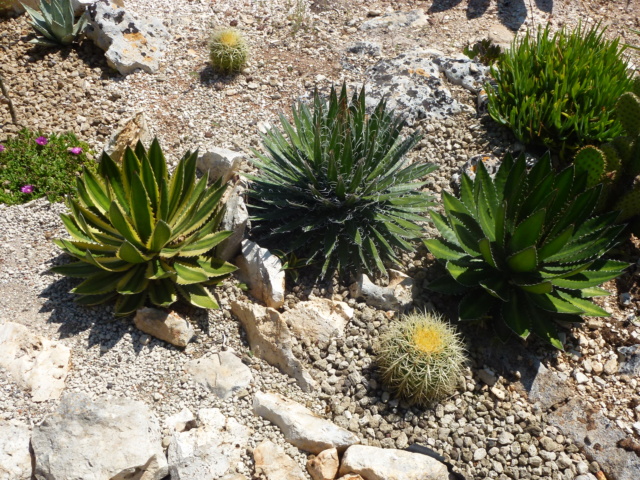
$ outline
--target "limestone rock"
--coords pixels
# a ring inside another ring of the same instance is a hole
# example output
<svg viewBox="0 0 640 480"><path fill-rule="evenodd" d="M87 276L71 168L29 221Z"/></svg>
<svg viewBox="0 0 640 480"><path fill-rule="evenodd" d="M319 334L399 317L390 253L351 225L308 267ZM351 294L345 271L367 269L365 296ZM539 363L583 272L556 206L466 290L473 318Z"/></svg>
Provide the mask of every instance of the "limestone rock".
<svg viewBox="0 0 640 480"><path fill-rule="evenodd" d="M640 343L635 345L622 347L618 348L618 351L621 358L619 373L631 375L636 377L640 377Z"/></svg>
<svg viewBox="0 0 640 480"><path fill-rule="evenodd" d="M248 284L251 294L260 301L264 302L267 307L278 309L284 304L285 286L285 273L282 268L282 264L278 257L274 255L266 249L259 247L259 245L249 240L244 240L241 244L242 254L236 258L236 262L239 269L238 276Z"/></svg>
<svg viewBox="0 0 640 480"><path fill-rule="evenodd" d="M0 480L31 480L32 476L32 458L29 450L30 438L31 434L28 425L15 421L8 421L0 420Z"/></svg>
<svg viewBox="0 0 640 480"><path fill-rule="evenodd" d="M242 152L237 152L223 148L213 147L208 147L205 152L198 156L197 163L197 168L203 173L208 171L209 175L209 180L214 181L222 178L222 183L228 182L239 169L245 156Z"/></svg>
<svg viewBox="0 0 640 480"><path fill-rule="evenodd" d="M485 66L466 57L453 59L451 58L435 57L433 61L445 75L449 82L463 87L475 94L478 94L486 81L489 71L489 67Z"/></svg>
<svg viewBox="0 0 640 480"><path fill-rule="evenodd" d="M235 354L229 351L225 351L214 354L212 357L195 359L187 363L185 370L193 376L196 381L206 387L219 397L225 400L231 398L237 391L249 386L253 379L251 371Z"/></svg>
<svg viewBox="0 0 640 480"><path fill-rule="evenodd" d="M153 139L148 124L147 117L143 111L139 111L126 121L124 125L111 136L104 150L116 163L121 161L127 146L134 150L138 141L141 141L144 146L148 147Z"/></svg>
<svg viewBox="0 0 640 480"><path fill-rule="evenodd" d="M337 480L367 480L358 474L348 474L338 478Z"/></svg>
<svg viewBox="0 0 640 480"><path fill-rule="evenodd" d="M343 451L348 447L361 441L356 435L343 428L339 427L331 422L318 416L302 405L276 394L257 392L254 397L253 408L256 414L268 420L279 427L287 441L302 450L317 454L327 449L335 448L339 451Z"/></svg>
<svg viewBox="0 0 640 480"><path fill-rule="evenodd" d="M340 475L355 473L360 475L368 480L449 480L449 475L447 468L444 464L428 456L396 449L386 449L369 446L353 445L347 449L343 457L339 472Z"/></svg>
<svg viewBox="0 0 640 480"><path fill-rule="evenodd" d="M362 41L358 41L351 44L346 47L346 51L350 53L362 55L366 55L374 57L377 57L381 55L381 47L380 43L376 42Z"/></svg>
<svg viewBox="0 0 640 480"><path fill-rule="evenodd" d="M249 224L249 214L244 199L244 187L238 183L232 190L225 203L225 212L221 221L220 229L231 231L234 233L216 247L216 257L226 261L236 257L240 251L245 232Z"/></svg>
<svg viewBox="0 0 640 480"><path fill-rule="evenodd" d="M104 50L108 65L123 75L131 73L137 69L141 69L148 73L156 72L164 55L165 42L171 37L159 18L146 15L141 19L131 13L108 0L99 0L88 8L88 22L86 34L98 47Z"/></svg>
<svg viewBox="0 0 640 480"><path fill-rule="evenodd" d="M242 456L252 431L238 422L233 418L225 418L224 414L218 409L201 409L198 413L198 428L193 428L185 432L173 434L168 450L169 469L172 480L199 480L223 477L232 479L233 467L242 460Z"/></svg>
<svg viewBox="0 0 640 480"><path fill-rule="evenodd" d="M332 448L320 452L316 457L312 458L307 461L307 470L313 479L314 480L331 480L335 479L339 466L339 460L337 448Z"/></svg>
<svg viewBox="0 0 640 480"><path fill-rule="evenodd" d="M145 307L138 310L134 318L134 324L140 330L159 339L180 347L185 347L194 336L195 332L191 324L185 319L172 312L168 312L154 308Z"/></svg>
<svg viewBox="0 0 640 480"><path fill-rule="evenodd" d="M11 321L0 325L0 367L4 368L15 382L23 389L30 392L34 402L40 402L59 398L64 388L69 369L70 349L61 343L49 340L34 334L25 326Z"/></svg>
<svg viewBox="0 0 640 480"><path fill-rule="evenodd" d="M363 298L368 305L385 310L405 311L413 302L414 280L402 273L394 270L390 270L390 281L387 287L376 286L364 273L359 275L356 282L350 286L350 294L352 298Z"/></svg>
<svg viewBox="0 0 640 480"><path fill-rule="evenodd" d="M546 411L550 409L553 405L560 403L573 394L567 383L568 377L563 373L557 373L550 370L543 364L539 362L537 372L528 390L529 398L532 402L539 402L542 409Z"/></svg>
<svg viewBox="0 0 640 480"><path fill-rule="evenodd" d="M265 440L256 446L253 452L255 464L256 474L265 476L267 480L305 480L306 478L303 472L295 461L288 456L279 446L268 440Z"/></svg>
<svg viewBox="0 0 640 480"><path fill-rule="evenodd" d="M195 417L189 409L185 407L179 412L171 416L166 418L164 424L171 432L183 432L189 426L193 426L195 423Z"/></svg>
<svg viewBox="0 0 640 480"><path fill-rule="evenodd" d="M337 302L330 299L318 298L298 303L294 308L286 311L281 316L290 328L293 334L299 339L307 339L313 343L319 342L323 344L328 342L333 338L343 336L345 327L354 314L354 310L344 302Z"/></svg>
<svg viewBox="0 0 640 480"><path fill-rule="evenodd" d="M409 27L414 28L418 28L427 25L428 17L423 10L417 9L406 12L390 12L362 23L359 28L362 31L366 31L381 28L386 28L390 30Z"/></svg>
<svg viewBox="0 0 640 480"><path fill-rule="evenodd" d="M303 391L311 391L318 385L301 363L292 353L292 335L287 325L276 310L251 303L234 301L230 304L232 312L241 322L246 332L252 352L259 358L278 368L286 374L296 379L297 383Z"/></svg>
<svg viewBox="0 0 640 480"><path fill-rule="evenodd" d="M63 396L57 412L45 418L41 425L35 427L31 439L35 460L35 474L37 478L52 480L82 479L87 480L121 479L134 480L160 480L168 474L167 463L161 444L160 429L156 418L143 403L123 398L106 398L93 401L82 394L74 393Z"/></svg>

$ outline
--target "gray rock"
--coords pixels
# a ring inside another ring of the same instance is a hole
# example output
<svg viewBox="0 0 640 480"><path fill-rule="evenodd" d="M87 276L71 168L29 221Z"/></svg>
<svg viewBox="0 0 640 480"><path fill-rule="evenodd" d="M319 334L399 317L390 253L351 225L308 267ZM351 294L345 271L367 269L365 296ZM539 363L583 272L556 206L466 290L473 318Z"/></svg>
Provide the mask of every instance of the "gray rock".
<svg viewBox="0 0 640 480"><path fill-rule="evenodd" d="M428 456L396 449L386 449L369 446L354 445L348 448L343 456L339 472L340 476L352 473L358 474L369 480L389 480L393 479L412 480L449 480L449 475L446 465Z"/></svg>
<svg viewBox="0 0 640 480"><path fill-rule="evenodd" d="M368 305L385 310L403 311L410 307L413 301L414 284L413 279L402 273L394 270L390 270L390 281L387 287L376 286L364 273L359 275L356 282L350 286L350 296L355 299L362 298Z"/></svg>
<svg viewBox="0 0 640 480"><path fill-rule="evenodd" d="M640 376L640 344L623 347L618 348L620 364L618 372L622 374L632 375L637 377Z"/></svg>
<svg viewBox="0 0 640 480"><path fill-rule="evenodd" d="M256 392L253 404L254 412L279 427L287 441L302 450L317 454L329 448L335 448L340 452L360 441L358 437L344 428L339 427L331 422L318 416L302 405L292 401L277 394Z"/></svg>
<svg viewBox="0 0 640 480"><path fill-rule="evenodd" d="M150 145L153 139L151 132L148 125L149 123L144 111L139 111L126 121L122 127L112 134L104 149L116 163L121 161L127 147L134 149L139 140L146 148Z"/></svg>
<svg viewBox="0 0 640 480"><path fill-rule="evenodd" d="M119 479L142 480L160 480L168 474L167 463L161 444L160 429L156 418L143 403L123 398L107 398L94 401L81 394L74 393L63 396L57 412L45 418L41 425L34 428L31 441L35 458L35 474L37 479L56 480L80 479L89 480Z"/></svg>
<svg viewBox="0 0 640 480"><path fill-rule="evenodd" d="M489 68L468 58L453 59L449 58L435 57L434 62L439 68L441 72L445 74L446 78L452 83L463 87L475 94L479 93L483 85L488 81Z"/></svg>
<svg viewBox="0 0 640 480"><path fill-rule="evenodd" d="M304 473L297 463L278 446L269 440L265 440L256 446L253 452L255 464L256 474L264 476L268 480L306 480Z"/></svg>
<svg viewBox="0 0 640 480"><path fill-rule="evenodd" d="M353 309L344 302L337 302L330 299L318 298L297 303L295 307L282 313L282 318L290 328L292 333L300 340L307 339L313 344L320 343L324 344L334 338L343 336L345 327L354 314Z"/></svg>
<svg viewBox="0 0 640 480"><path fill-rule="evenodd" d="M405 12L395 12L385 13L385 14L364 22L360 25L359 29L365 31L382 28L394 29L411 27L412 28L418 28L427 25L428 17L423 10L418 9Z"/></svg>
<svg viewBox="0 0 640 480"><path fill-rule="evenodd" d="M66 379L69 371L70 349L61 343L49 340L41 336L33 334L26 326L11 321L0 325L0 367L5 369L9 375L21 388L30 393L34 402L41 402L59 398L64 388Z"/></svg>
<svg viewBox="0 0 640 480"><path fill-rule="evenodd" d="M15 421L10 421L0 420L0 480L31 480L32 476L32 458L29 449L30 439L31 433L28 425Z"/></svg>
<svg viewBox="0 0 640 480"><path fill-rule="evenodd" d="M242 461L242 456L252 431L238 422L233 418L226 418L219 409L201 409L198 413L198 428L193 428L185 432L173 434L168 450L169 469L172 480L199 480L213 478L219 478L226 474L231 475L235 466Z"/></svg>
<svg viewBox="0 0 640 480"><path fill-rule="evenodd" d="M225 212L221 221L220 229L231 231L234 233L216 247L216 257L226 261L233 259L240 253L241 247L245 232L249 224L249 217L247 208L243 198L244 188L242 185L238 184L233 187L226 201Z"/></svg>
<svg viewBox="0 0 640 480"><path fill-rule="evenodd" d="M529 399L533 402L539 402L542 409L546 411L551 407L563 401L572 395L572 391L567 385L566 378L561 378L558 374L547 369L542 363L538 363L538 368L537 373L529 389Z"/></svg>
<svg viewBox="0 0 640 480"><path fill-rule="evenodd" d="M380 56L381 52L381 46L378 42L362 41L358 41L347 46L346 51L350 53L364 55L368 55L374 57Z"/></svg>
<svg viewBox="0 0 640 480"><path fill-rule="evenodd" d="M206 387L219 397L225 400L233 396L237 391L249 386L253 379L251 371L235 354L229 351L224 351L215 354L211 357L195 359L187 363L185 368L187 372L194 376L195 380Z"/></svg>
<svg viewBox="0 0 640 480"><path fill-rule="evenodd" d="M134 318L134 324L140 330L159 339L180 347L185 347L194 336L195 332L193 326L185 319L172 312L151 308L145 307L138 310Z"/></svg>
<svg viewBox="0 0 640 480"><path fill-rule="evenodd" d="M258 247L259 245L249 240L243 240L241 244L242 254L236 258L236 263L239 269L237 273L238 277L247 283L251 294L256 298L265 303L266 306L277 309L281 307L284 303L285 285L285 274L282 268L282 264L278 257L274 255L266 249Z"/></svg>
<svg viewBox="0 0 640 480"><path fill-rule="evenodd" d="M548 411L548 420L550 424L556 426L567 436L573 439L574 443L585 452L587 458L597 461L603 471L607 472L610 477L619 480L637 480L640 469L640 458L635 453L616 447L619 441L627 438L627 434L621 430L598 410L580 398L572 398L565 404L553 411Z"/></svg>
<svg viewBox="0 0 640 480"><path fill-rule="evenodd" d="M286 374L296 379L297 383L303 391L312 391L317 385L313 378L298 359L293 355L291 346L292 342L292 335L286 323L277 311L271 308L266 308L256 304L236 301L231 303L232 313L237 316L245 329L251 350L258 358L262 358L270 364L277 367Z"/></svg>
<svg viewBox="0 0 640 480"><path fill-rule="evenodd" d="M197 168L202 172L208 172L211 182L222 178L222 183L228 182L238 171L245 157L243 153L216 147L208 147L203 153L198 156L197 163Z"/></svg>
<svg viewBox="0 0 640 480"><path fill-rule="evenodd" d="M104 50L108 65L124 76L140 68L147 73L154 73L159 69L161 61L164 55L165 43L171 37L159 19L146 15L141 19L126 10L107 0L100 0L87 8L88 22L85 34L100 48Z"/></svg>

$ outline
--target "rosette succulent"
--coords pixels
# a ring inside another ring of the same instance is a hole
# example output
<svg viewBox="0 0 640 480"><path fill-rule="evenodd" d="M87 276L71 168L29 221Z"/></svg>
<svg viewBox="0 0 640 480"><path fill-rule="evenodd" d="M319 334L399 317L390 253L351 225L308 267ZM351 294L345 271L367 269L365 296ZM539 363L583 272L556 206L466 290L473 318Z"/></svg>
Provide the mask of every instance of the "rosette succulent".
<svg viewBox="0 0 640 480"><path fill-rule="evenodd" d="M443 192L445 215L431 211L432 218L443 238L425 240L426 246L435 257L445 262L449 275L430 283L430 289L452 293L466 293L459 306L459 315L462 320L492 319L497 326L505 325L525 340L532 332L558 348L562 348L554 321L581 322L581 316L609 316L607 312L588 299L609 294L598 285L620 275L627 266L624 262L606 260L601 257L617 243L624 226L614 224L618 212L592 216L602 187L586 188L586 175L575 176L573 165L559 173L552 171L549 157L545 156L528 172L524 156L515 161L507 155L493 179L480 161L473 182L466 174L462 177L459 198Z"/></svg>
<svg viewBox="0 0 640 480"><path fill-rule="evenodd" d="M77 181L77 200L67 198L70 213L60 215L71 238L53 240L61 249L78 260L53 267L52 272L85 279L71 291L78 295L77 303L93 306L116 298L115 313L120 317L135 311L148 301L157 306L168 307L180 298L197 307L219 308L208 287L218 283L235 270L234 266L212 256L212 249L232 233L218 230L223 210L220 203L225 187L217 183L208 188L208 174L196 181L196 153L187 152L169 178L164 156L156 139L147 152L139 142L134 151L128 147L119 166L106 153L102 156L97 174L86 169Z"/></svg>
<svg viewBox="0 0 640 480"><path fill-rule="evenodd" d="M73 6L71 0L40 0L39 11L22 4L31 19L31 25L37 33L42 34L28 43L46 46L65 46L71 44L85 28L87 24L87 18L83 14L76 23L75 19Z"/></svg>

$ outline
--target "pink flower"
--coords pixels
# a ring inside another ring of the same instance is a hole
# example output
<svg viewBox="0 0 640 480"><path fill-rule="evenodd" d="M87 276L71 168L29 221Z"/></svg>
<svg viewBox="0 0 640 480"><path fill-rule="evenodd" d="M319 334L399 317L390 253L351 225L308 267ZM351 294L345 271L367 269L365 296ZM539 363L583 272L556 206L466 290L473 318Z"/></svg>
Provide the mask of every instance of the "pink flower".
<svg viewBox="0 0 640 480"><path fill-rule="evenodd" d="M33 193L33 192L35 188L33 185L25 185L19 190L23 193Z"/></svg>
<svg viewBox="0 0 640 480"><path fill-rule="evenodd" d="M39 136L35 141L38 145L43 146L47 145L48 141L49 140L45 137L43 136Z"/></svg>
<svg viewBox="0 0 640 480"><path fill-rule="evenodd" d="M82 153L82 151L83 151L81 147L74 147L68 149L68 152L74 154L74 155L78 155Z"/></svg>
<svg viewBox="0 0 640 480"><path fill-rule="evenodd" d="M4 145L0 144L0 153L4 151L6 150L4 149L6 149Z"/></svg>

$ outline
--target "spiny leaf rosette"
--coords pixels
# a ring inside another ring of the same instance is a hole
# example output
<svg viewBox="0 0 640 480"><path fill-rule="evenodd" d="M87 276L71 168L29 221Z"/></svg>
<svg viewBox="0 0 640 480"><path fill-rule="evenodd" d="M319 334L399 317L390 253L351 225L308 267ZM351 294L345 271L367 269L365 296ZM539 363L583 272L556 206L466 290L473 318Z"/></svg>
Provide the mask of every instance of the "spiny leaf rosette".
<svg viewBox="0 0 640 480"><path fill-rule="evenodd" d="M180 298L197 307L219 308L207 287L218 283L235 270L234 266L209 255L213 248L233 232L217 231L223 211L219 203L226 187L217 183L207 188L208 174L196 181L196 153L187 152L169 178L164 156L155 138L147 153L140 142L133 151L128 147L119 166L106 154L102 155L97 175L86 169L77 182L77 200L67 199L70 214L62 214L61 218L71 238L53 240L60 248L78 260L68 264L52 267L52 272L86 279L71 291L79 296L76 302L87 305L100 304L115 298L115 314L126 317L149 301L157 306L168 307Z"/></svg>
<svg viewBox="0 0 640 480"><path fill-rule="evenodd" d="M39 7L39 11L23 4L23 6L31 19L30 25L41 35L29 42L33 44L45 46L66 46L72 43L85 28L87 24L87 19L86 15L82 15L76 24L73 5L71 0L40 0Z"/></svg>
<svg viewBox="0 0 640 480"><path fill-rule="evenodd" d="M293 125L280 116L284 135L275 127L262 136L267 155L254 151L260 172L252 178L249 207L253 217L253 233L267 245L321 264L321 276L325 277L336 272L361 271L386 273L384 261L398 262L395 250L413 251L410 241L420 237L423 229L415 222L427 221L420 214L433 203L430 196L418 190L420 183L416 181L436 169L432 164L418 163L408 165L404 155L419 141L419 135L415 133L404 139L399 138L402 120L385 110L385 102L381 101L370 116L366 114L364 89L349 101L344 84L339 96L333 87L327 103L315 91L312 112L302 102L293 108Z"/></svg>
<svg viewBox="0 0 640 480"><path fill-rule="evenodd" d="M627 266L625 262L609 261L600 258L618 241L624 226L614 224L618 212L592 216L602 187L586 188L586 176L576 176L572 166L559 173L552 171L550 159L546 154L528 173L524 156L514 161L509 155L504 159L493 180L481 161L473 181L466 174L462 177L459 199L443 191L444 215L431 211L432 218L443 238L426 240L425 244L436 258L446 261L446 267L450 275L430 283L430 289L450 293L466 293L459 306L459 315L462 320L494 318L496 327L501 328L500 321L525 340L532 332L558 348L562 348L554 321L581 322L581 316L609 316L607 312L587 299L610 293L597 286L620 275Z"/></svg>
<svg viewBox="0 0 640 480"><path fill-rule="evenodd" d="M382 379L387 388L409 403L423 405L451 394L458 385L466 360L464 347L456 332L438 315L427 313L413 313L392 324L387 332L381 335L377 353L377 361Z"/></svg>

